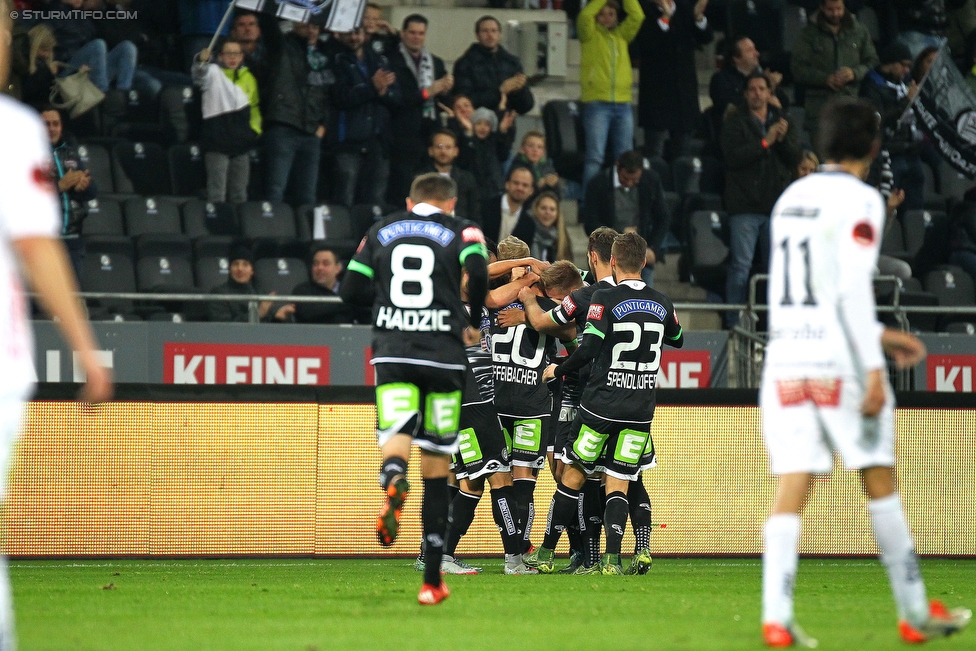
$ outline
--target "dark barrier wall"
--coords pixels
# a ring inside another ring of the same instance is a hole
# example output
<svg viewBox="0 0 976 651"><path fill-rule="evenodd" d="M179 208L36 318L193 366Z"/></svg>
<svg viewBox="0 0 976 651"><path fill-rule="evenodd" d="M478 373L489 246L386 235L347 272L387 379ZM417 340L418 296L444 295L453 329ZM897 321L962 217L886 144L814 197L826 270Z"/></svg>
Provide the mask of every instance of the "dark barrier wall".
<svg viewBox="0 0 976 651"><path fill-rule="evenodd" d="M24 436L16 457L7 504L4 549L13 556L290 555L412 555L420 542L419 490L406 502L403 535L391 552L377 546L372 528L381 495L376 483L378 456L374 435L375 410L369 388L201 387L119 386L121 401L90 409L65 400L76 387L46 386L30 406ZM755 391L662 391L653 429L660 466L644 474L656 522L667 524L652 535L653 554L759 554L762 527L774 485L767 472ZM903 393L897 416L899 472L906 509L923 555L976 555L976 470L973 435L976 430L976 407L958 396ZM803 523L802 552L819 554L874 554L875 550L856 474L839 472L820 481ZM486 498L458 552L463 555L501 554L501 547ZM541 540L546 509L555 485L544 470L536 492L537 512L533 540ZM419 488L415 455L410 478ZM633 546L629 533L623 549Z"/></svg>

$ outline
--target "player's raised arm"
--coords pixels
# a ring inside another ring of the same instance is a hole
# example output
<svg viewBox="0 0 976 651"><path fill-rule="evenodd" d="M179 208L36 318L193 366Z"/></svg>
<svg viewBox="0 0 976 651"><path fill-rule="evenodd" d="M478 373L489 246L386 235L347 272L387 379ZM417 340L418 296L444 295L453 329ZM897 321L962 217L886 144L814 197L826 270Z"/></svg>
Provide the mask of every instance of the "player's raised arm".
<svg viewBox="0 0 976 651"><path fill-rule="evenodd" d="M473 225L465 229L462 236L469 245L462 250L461 261L468 276L467 287L468 303L470 307L469 317L471 326L476 329L480 328L482 310L484 306L487 293L488 283L487 253L485 249L483 234L479 228Z"/></svg>
<svg viewBox="0 0 976 651"><path fill-rule="evenodd" d="M339 289L339 295L344 303L372 308L374 302L375 294L373 282L374 271L371 265L367 235L362 241L354 257L347 266L347 270Z"/></svg>

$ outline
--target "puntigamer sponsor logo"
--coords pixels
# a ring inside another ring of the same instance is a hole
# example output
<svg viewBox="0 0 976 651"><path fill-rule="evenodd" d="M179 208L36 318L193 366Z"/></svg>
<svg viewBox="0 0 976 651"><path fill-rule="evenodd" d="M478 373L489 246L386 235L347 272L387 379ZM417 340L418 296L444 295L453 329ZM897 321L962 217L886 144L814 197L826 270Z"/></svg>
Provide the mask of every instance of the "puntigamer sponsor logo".
<svg viewBox="0 0 976 651"><path fill-rule="evenodd" d="M386 246L398 239L406 237L423 237L439 243L443 246L447 246L456 235L453 231L435 222L409 220L396 222L380 229L377 235L378 240L382 246Z"/></svg>

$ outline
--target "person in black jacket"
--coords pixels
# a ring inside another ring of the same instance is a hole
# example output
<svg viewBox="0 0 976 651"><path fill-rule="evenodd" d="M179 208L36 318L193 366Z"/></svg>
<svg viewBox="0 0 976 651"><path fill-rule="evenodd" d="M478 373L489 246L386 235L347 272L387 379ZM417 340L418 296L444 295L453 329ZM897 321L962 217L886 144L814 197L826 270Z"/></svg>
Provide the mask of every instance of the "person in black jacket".
<svg viewBox="0 0 976 651"><path fill-rule="evenodd" d="M338 296L339 285L338 276L343 271L343 266L339 261L334 251L324 244L316 244L313 249L308 281L301 283L294 288L291 293L297 296ZM303 303L299 302L295 305L294 320L298 323L339 324L344 323L354 323L356 308L342 303ZM366 316L364 323L369 323L369 316Z"/></svg>
<svg viewBox="0 0 976 651"><path fill-rule="evenodd" d="M905 190L905 199L903 205L906 210L920 209L924 208L924 172L920 155L922 144L921 134L917 131L913 114L905 112L917 93L917 84L905 85L905 79L911 73L912 61L911 52L907 45L896 41L881 51L881 64L865 75L860 88L860 96L872 102L880 113L883 138L881 147L889 152L893 187Z"/></svg>
<svg viewBox="0 0 976 651"><path fill-rule="evenodd" d="M660 176L646 164L643 158L637 151L629 151L621 155L615 166L602 170L590 180L585 190L585 199L582 218L584 229L588 235L601 226L612 228L622 233L629 231L636 232L647 241L646 263L642 276L649 286L653 286L653 268L658 260L663 260L662 243L670 228L671 216L664 199L664 191Z"/></svg>
<svg viewBox="0 0 976 651"><path fill-rule="evenodd" d="M505 191L501 194L490 197L483 202L481 207L482 229L486 237L496 243L511 235L525 242L531 241L534 231L533 220L529 212L528 201L534 191L534 179L530 170L518 167L510 169L505 184Z"/></svg>
<svg viewBox="0 0 976 651"><path fill-rule="evenodd" d="M297 204L314 204L317 197L316 189L322 142L330 118L329 92L335 78L327 56L318 46L319 26L295 22L291 33L283 35L275 17L261 13L259 20L266 49L268 75L264 87L260 87L266 170L266 199L273 202L283 202L286 188L290 185L294 190L293 202Z"/></svg>
<svg viewBox="0 0 976 651"><path fill-rule="evenodd" d="M52 27L57 41L55 52L55 59L67 63L64 73L74 72L84 65L90 68L89 80L103 92L108 91L110 83L114 82L116 88L127 91L131 88L137 65L137 48L131 41L123 40L110 49L104 39L98 38L96 23L91 17L79 17L72 12L82 10L83 0L69 0L65 2L54 2L49 7L52 18L46 22Z"/></svg>
<svg viewBox="0 0 976 651"><path fill-rule="evenodd" d="M258 294L253 284L254 272L254 259L253 250L242 244L234 244L227 257L230 261L230 277L227 282L214 288L210 293L215 294L248 296ZM249 322L249 302L241 300L239 301L215 301L207 305L208 320L215 322ZM296 307L292 304L275 304L270 301L263 301L258 304L258 317L263 322L288 321Z"/></svg>
<svg viewBox="0 0 976 651"><path fill-rule="evenodd" d="M477 183L475 178L471 173L455 165L459 152L455 134L446 128L437 131L431 136L427 163L419 168L417 175L432 172L450 176L455 182L457 186L457 201L455 206L454 215L459 218L466 219L481 223L480 207L477 197Z"/></svg>
<svg viewBox="0 0 976 651"><path fill-rule="evenodd" d="M475 108L487 107L501 114L508 109L524 115L534 107L534 101L521 61L501 46L501 26L499 21L491 16L484 16L475 23L475 30L477 41L454 63L455 91L470 98Z"/></svg>
<svg viewBox="0 0 976 651"><path fill-rule="evenodd" d="M757 249L760 255L759 266L764 269L768 264L769 250L769 225L771 210L782 192L793 180L802 154L797 135L798 131L776 107L771 105L768 80L759 73L749 76L744 93L745 104L731 109L726 113L720 140L727 171L725 195L725 206L730 218L731 241L726 286L726 302L731 303L746 303L749 277ZM727 312L728 325L733 325L739 319L733 312Z"/></svg>
<svg viewBox="0 0 976 651"><path fill-rule="evenodd" d="M47 127L53 155L55 177L62 214L61 236L68 250L75 273L79 278L84 256L84 244L81 238L83 221L87 215L88 202L97 197L97 187L78 152L74 139L64 133L62 118L59 110L51 106L47 105L39 107L39 112Z"/></svg>
<svg viewBox="0 0 976 651"><path fill-rule="evenodd" d="M414 171L424 162L426 147L431 135L438 127L437 102L445 100L444 95L450 91L454 83L454 77L448 74L442 59L431 54L424 46L428 23L426 18L418 14L411 14L404 19L401 33L401 39L390 57L390 69L395 75L401 92L402 102L393 113L393 143L391 155L391 170L388 191L389 203L400 206L408 194Z"/></svg>
<svg viewBox="0 0 976 651"><path fill-rule="evenodd" d="M389 64L384 56L364 47L365 37L363 29L359 28L353 32L339 35L339 39L347 48L336 55L335 66L336 81L333 96L334 107L338 110L335 136L337 173L335 197L338 203L348 206L358 203L384 204L390 168L390 150L392 142L391 110L401 105L401 95L395 73L389 70Z"/></svg>

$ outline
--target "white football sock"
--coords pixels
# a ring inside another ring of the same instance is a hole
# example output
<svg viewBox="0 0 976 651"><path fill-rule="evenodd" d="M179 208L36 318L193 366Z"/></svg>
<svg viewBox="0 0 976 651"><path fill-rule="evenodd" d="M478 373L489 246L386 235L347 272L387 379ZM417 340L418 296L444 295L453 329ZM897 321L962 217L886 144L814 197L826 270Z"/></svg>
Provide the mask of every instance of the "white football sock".
<svg viewBox="0 0 976 651"><path fill-rule="evenodd" d="M915 552L913 539L905 518L898 492L886 497L869 501L868 506L872 521L875 537L881 551L880 558L887 571L900 618L917 627L925 623L929 615L929 611L924 582L921 576Z"/></svg>
<svg viewBox="0 0 976 651"><path fill-rule="evenodd" d="M7 557L0 555L0 651L15 651L16 645L12 594L9 576Z"/></svg>
<svg viewBox="0 0 976 651"><path fill-rule="evenodd" d="M797 544L800 531L800 518L793 514L773 514L767 520L764 527L763 579L763 603L762 623L792 624L793 616L793 591L798 562Z"/></svg>

